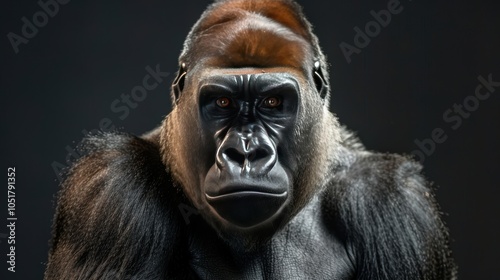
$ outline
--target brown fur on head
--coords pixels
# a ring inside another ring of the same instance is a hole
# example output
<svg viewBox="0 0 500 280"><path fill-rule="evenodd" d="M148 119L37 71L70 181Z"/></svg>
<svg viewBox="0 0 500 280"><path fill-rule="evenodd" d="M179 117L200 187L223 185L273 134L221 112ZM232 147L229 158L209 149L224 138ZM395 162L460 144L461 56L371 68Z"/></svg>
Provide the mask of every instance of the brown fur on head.
<svg viewBox="0 0 500 280"><path fill-rule="evenodd" d="M279 66L296 68L309 73L315 60L320 62L325 81L329 80L326 60L319 46L317 37L313 34L311 25L305 18L299 5L292 0L220 0L211 5L202 15L198 22L192 28L184 44L184 48L179 59L180 64L185 63L187 69L191 69L201 60L209 60L209 64L218 67L274 67ZM310 46L305 54L303 49L304 45Z"/></svg>

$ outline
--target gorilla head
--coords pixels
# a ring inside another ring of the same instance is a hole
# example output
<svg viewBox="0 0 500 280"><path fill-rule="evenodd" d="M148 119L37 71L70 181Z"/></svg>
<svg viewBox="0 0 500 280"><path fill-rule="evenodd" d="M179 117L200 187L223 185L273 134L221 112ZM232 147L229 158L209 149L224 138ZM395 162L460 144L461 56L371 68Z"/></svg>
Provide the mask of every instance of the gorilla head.
<svg viewBox="0 0 500 280"><path fill-rule="evenodd" d="M337 121L328 110L329 92L325 60L309 24L302 15L300 7L290 1L219 1L211 6L194 26L187 38L179 61L180 69L172 89L174 108L163 124L161 136L164 162L186 195L210 225L225 239L234 243L252 244L268 238L294 216L322 186L335 158L334 151L339 138Z"/></svg>

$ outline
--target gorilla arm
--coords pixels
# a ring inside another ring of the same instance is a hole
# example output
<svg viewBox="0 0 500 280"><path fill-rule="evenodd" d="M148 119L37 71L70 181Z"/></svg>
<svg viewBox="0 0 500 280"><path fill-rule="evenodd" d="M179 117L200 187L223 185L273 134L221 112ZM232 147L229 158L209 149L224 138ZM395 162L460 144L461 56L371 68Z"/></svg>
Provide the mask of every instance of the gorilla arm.
<svg viewBox="0 0 500 280"><path fill-rule="evenodd" d="M339 172L334 180L327 196L330 201L326 203L329 213L334 213L338 219L336 224L343 233L347 250L355 267L357 279L454 279L456 270L448 245L448 234L439 216L437 205L427 184L419 173L422 166L401 156L360 152L352 164Z"/></svg>
<svg viewBox="0 0 500 280"><path fill-rule="evenodd" d="M72 168L60 194L54 223L53 242L45 279L129 279L136 275L141 275L140 279L159 279L174 277L167 272L175 270L169 266L174 265L178 276L185 275L182 267L171 260L175 245L181 244L178 209L172 207L178 204L174 189L161 161L158 147L154 142L124 134L107 134L88 138L81 144L87 154ZM183 258L177 254L174 258Z"/></svg>

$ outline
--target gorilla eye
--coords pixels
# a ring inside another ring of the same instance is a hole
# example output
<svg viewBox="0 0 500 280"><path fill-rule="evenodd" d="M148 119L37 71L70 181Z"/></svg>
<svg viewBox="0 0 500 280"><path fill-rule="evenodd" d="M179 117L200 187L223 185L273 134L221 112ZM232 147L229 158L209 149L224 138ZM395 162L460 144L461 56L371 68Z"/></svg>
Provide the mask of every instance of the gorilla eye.
<svg viewBox="0 0 500 280"><path fill-rule="evenodd" d="M276 108L281 105L282 101L281 98L277 97L267 97L263 102L263 106L264 106L268 108Z"/></svg>
<svg viewBox="0 0 500 280"><path fill-rule="evenodd" d="M216 100L216 104L220 107L222 108L226 108L230 106L231 102L232 101L228 98L226 97L221 97Z"/></svg>

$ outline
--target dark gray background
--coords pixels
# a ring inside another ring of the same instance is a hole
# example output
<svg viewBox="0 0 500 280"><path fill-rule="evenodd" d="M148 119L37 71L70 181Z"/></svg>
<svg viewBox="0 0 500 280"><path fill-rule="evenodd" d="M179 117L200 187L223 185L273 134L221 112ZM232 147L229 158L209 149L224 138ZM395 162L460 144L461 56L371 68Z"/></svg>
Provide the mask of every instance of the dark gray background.
<svg viewBox="0 0 500 280"><path fill-rule="evenodd" d="M495 279L500 259L499 196L499 123L500 87L455 130L443 118L443 113L456 103L461 104L467 96L473 95L478 82L477 77L493 74L493 80L500 81L500 23L494 1L431 1L426 0L400 1L404 8L359 55L352 55L352 63L347 63L339 47L342 41L353 45L354 26L364 27L372 18L369 11L385 9L388 1L302 1L306 14L312 23L332 66L333 108L340 120L359 135L369 149L385 152L408 153L417 148L413 140L429 138L433 129L442 128L448 137L425 161L424 174L437 186L437 196L452 234L454 254L459 265L460 279ZM97 129L102 118L109 118L119 130L139 134L157 126L170 109L169 88L185 35L210 1L149 1L73 1L61 6L59 11L28 43L19 45L19 53L15 54L7 36L10 31L20 35L24 16L31 20L33 14L41 9L36 1L7 1L1 9L1 123L1 177L4 182L0 191L0 234L5 232L7 167L15 165L17 173L17 271L15 275L6 271L7 240L0 238L0 279L41 279L46 261L58 182L51 165L54 161L65 165L66 146L73 147L83 137L82 130ZM110 104L123 93L129 94L133 87L141 84L148 65L154 68L157 63L162 71L173 73L124 119L110 109Z"/></svg>

